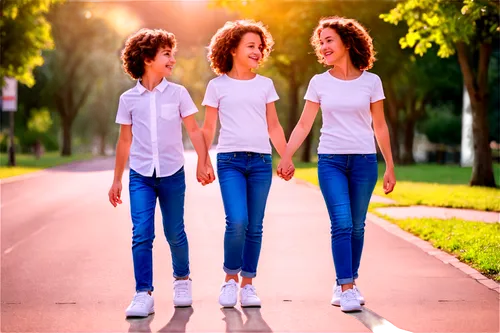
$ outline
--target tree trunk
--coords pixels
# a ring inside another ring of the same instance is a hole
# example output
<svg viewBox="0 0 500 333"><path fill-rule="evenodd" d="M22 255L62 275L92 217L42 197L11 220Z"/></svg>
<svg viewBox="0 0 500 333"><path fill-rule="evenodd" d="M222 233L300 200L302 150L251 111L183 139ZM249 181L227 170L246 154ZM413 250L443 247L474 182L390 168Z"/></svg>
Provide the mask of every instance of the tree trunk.
<svg viewBox="0 0 500 333"><path fill-rule="evenodd" d="M100 147L99 152L100 150L100 155L105 156L106 154L106 136L105 134L101 134L100 137Z"/></svg>
<svg viewBox="0 0 500 333"><path fill-rule="evenodd" d="M63 134L63 138L61 156L71 156L72 154L72 121L70 121L63 119L62 124Z"/></svg>
<svg viewBox="0 0 500 333"><path fill-rule="evenodd" d="M393 156L393 160L395 164L400 163L399 125L398 108L398 103L396 99L395 93L391 85L392 83L390 80L386 90L387 100L387 116L388 124L391 140L391 147Z"/></svg>
<svg viewBox="0 0 500 333"><path fill-rule="evenodd" d="M409 117L406 121L405 123L404 146L404 150L402 160L402 164L408 165L413 164L415 164L415 162L413 154L414 138L415 126L416 121L413 117Z"/></svg>
<svg viewBox="0 0 500 333"><path fill-rule="evenodd" d="M472 177L470 183L471 186L477 186L496 187L493 171L491 149L489 145L489 135L487 119L487 109L488 105L487 100L481 100L472 102L473 127L474 149L474 160L472 173Z"/></svg>
<svg viewBox="0 0 500 333"><path fill-rule="evenodd" d="M472 68L467 55L467 47L465 43L457 43L458 58L466 87L470 97L471 103L473 124L472 124L474 147L474 159L470 184L472 186L477 186L496 187L493 171L492 156L489 144L489 132L487 116L488 100L488 71L490 56L492 52L492 45L484 42L480 45L477 78L473 74Z"/></svg>
<svg viewBox="0 0 500 333"><path fill-rule="evenodd" d="M288 141L293 130L296 125L298 119L299 107L298 97L299 91L299 86L297 83L294 71L289 74L289 81L288 79L289 85L289 110L287 126L285 131L285 135L287 140Z"/></svg>
<svg viewBox="0 0 500 333"><path fill-rule="evenodd" d="M303 149L302 148L301 161L304 162L311 162L312 143L313 139L314 125L313 126L307 137L302 145Z"/></svg>

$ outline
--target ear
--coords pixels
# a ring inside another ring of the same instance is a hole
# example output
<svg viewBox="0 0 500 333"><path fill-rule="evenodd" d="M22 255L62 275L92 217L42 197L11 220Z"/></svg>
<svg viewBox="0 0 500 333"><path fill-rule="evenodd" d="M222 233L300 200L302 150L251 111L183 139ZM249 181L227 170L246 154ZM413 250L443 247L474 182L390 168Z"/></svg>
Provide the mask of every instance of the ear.
<svg viewBox="0 0 500 333"><path fill-rule="evenodd" d="M235 56L236 52L236 50L234 47L233 50L232 48L230 52L232 56Z"/></svg>
<svg viewBox="0 0 500 333"><path fill-rule="evenodd" d="M145 66L150 66L153 61L152 59L146 58L145 57L144 62Z"/></svg>

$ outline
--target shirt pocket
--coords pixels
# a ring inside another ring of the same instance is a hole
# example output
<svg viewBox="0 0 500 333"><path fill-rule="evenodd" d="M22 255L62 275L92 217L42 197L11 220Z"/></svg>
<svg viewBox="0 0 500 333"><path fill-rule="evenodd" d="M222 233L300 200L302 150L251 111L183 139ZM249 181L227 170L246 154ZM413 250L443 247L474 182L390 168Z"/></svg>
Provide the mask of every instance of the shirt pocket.
<svg viewBox="0 0 500 333"><path fill-rule="evenodd" d="M177 103L169 103L167 104L162 104L161 106L160 117L165 120L172 120L180 118L179 104Z"/></svg>

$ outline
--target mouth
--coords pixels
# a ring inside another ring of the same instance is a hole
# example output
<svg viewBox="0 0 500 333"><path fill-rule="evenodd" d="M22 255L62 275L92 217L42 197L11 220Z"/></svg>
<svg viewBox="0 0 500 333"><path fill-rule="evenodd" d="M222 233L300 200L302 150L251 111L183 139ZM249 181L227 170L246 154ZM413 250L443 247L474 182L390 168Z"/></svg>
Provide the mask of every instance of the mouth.
<svg viewBox="0 0 500 333"><path fill-rule="evenodd" d="M255 56L253 55L248 57L253 60L258 62L260 59L260 57L259 56Z"/></svg>
<svg viewBox="0 0 500 333"><path fill-rule="evenodd" d="M333 54L333 52L331 51L326 51L328 52L324 52L324 56L327 57Z"/></svg>
<svg viewBox="0 0 500 333"><path fill-rule="evenodd" d="M172 70L174 66L172 65L168 65L165 67L169 69Z"/></svg>

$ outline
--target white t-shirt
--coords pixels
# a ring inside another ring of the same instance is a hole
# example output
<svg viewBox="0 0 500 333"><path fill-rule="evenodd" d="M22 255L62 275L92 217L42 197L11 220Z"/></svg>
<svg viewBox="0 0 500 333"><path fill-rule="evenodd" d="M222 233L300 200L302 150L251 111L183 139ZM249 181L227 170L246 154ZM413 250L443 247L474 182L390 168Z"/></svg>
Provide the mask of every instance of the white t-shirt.
<svg viewBox="0 0 500 333"><path fill-rule="evenodd" d="M317 75L311 79L304 99L320 104L323 119L318 154L367 154L376 153L375 141L372 123L370 104L385 98L381 80L376 74L365 71L357 78L353 80L341 80L334 77L328 71Z"/></svg>
<svg viewBox="0 0 500 333"><path fill-rule="evenodd" d="M130 168L144 176L152 176L156 168L156 177L163 177L172 175L180 169L184 163L181 119L198 112L196 107L185 87L169 82L164 78L160 84L149 92L138 80L136 86L123 93L120 97L116 120L117 124L132 125L133 138L130 153Z"/></svg>
<svg viewBox="0 0 500 333"><path fill-rule="evenodd" d="M217 148L218 153L244 151L269 154L272 152L269 140L266 112L266 104L273 102L279 99L274 86L273 81L269 78L258 75L254 78L250 80L241 80L233 79L225 74L211 80L208 84L202 105L218 108L221 126Z"/></svg>

